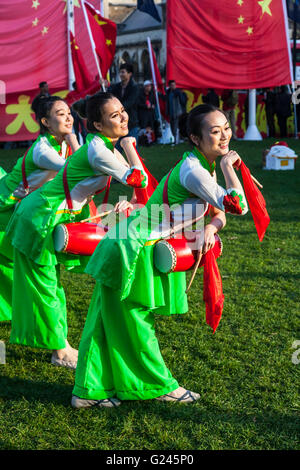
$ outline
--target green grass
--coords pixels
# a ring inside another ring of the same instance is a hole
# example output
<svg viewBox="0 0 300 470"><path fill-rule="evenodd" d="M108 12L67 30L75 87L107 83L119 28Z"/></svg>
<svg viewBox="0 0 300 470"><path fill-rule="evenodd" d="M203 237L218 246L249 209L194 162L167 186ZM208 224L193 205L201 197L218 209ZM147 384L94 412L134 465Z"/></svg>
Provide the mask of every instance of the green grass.
<svg viewBox="0 0 300 470"><path fill-rule="evenodd" d="M264 241L259 243L250 213L242 218L227 215L227 225L221 234L224 247L223 255L218 263L223 280L225 302L222 320L214 336L205 322L205 306L202 300L202 271L198 273L189 294L189 311L186 315L169 317L157 316L156 331L166 363L180 384L200 393L203 398L192 406L149 401L141 402L124 402L118 409L108 410L94 409L75 411L69 406L75 372L51 366L49 351L37 350L9 344L10 323L0 323L0 338L7 344L7 364L0 367L0 449L104 449L108 450L139 449L163 450L222 449L299 449L299 365L292 363L293 342L299 339L299 261L300 203L299 167L294 171L262 171L261 166L262 150L269 147L271 140L261 142L234 141L230 147L238 151L250 170L264 186L263 192L271 219ZM64 272L62 277L67 297L69 321L69 338L72 345L78 346L94 284L90 276ZM142 149L148 167L159 180L179 158L187 147L183 144L177 147L159 146ZM0 151L0 165L9 170L22 150ZM119 192L130 194L126 187L117 184L112 186L111 202L115 200ZM300 156L300 142L290 139L289 144ZM222 175L218 170L219 182L223 183Z"/></svg>

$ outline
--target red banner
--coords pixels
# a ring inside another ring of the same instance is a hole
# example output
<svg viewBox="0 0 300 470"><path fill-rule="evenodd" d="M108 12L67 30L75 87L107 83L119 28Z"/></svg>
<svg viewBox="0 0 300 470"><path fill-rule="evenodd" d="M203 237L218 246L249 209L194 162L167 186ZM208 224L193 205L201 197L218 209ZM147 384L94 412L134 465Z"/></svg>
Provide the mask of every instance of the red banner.
<svg viewBox="0 0 300 470"><path fill-rule="evenodd" d="M235 0L191 0L183 2L182 0L167 0L167 80L174 79L180 88L196 88L245 89L271 87L292 83L291 66L285 0L265 0L257 1Z"/></svg>
<svg viewBox="0 0 300 470"><path fill-rule="evenodd" d="M68 95L67 30L67 0L16 0L12 2L1 2L0 9L0 46L1 50L0 73L0 141L11 141L34 140L39 132L39 127L34 118L34 114L31 109L32 100L39 92L38 86L41 81L48 81L50 95L56 94L64 98ZM97 69L89 40L82 9L79 1L74 1L74 8L76 44L78 42L88 70L93 80L91 88L97 92L98 87L94 80L97 73ZM98 0L91 0L91 4L99 4Z"/></svg>

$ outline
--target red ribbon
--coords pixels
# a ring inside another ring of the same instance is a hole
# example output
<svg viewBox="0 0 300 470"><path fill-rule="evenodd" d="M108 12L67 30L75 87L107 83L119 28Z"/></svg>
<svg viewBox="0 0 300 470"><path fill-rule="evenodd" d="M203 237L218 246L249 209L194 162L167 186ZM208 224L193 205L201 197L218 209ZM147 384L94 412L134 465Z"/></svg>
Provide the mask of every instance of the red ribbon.
<svg viewBox="0 0 300 470"><path fill-rule="evenodd" d="M213 333L215 333L221 318L223 309L224 301L224 296L222 288L222 281L215 256L211 249L203 256L205 257L204 266L203 291L203 299L206 305L206 323L213 329Z"/></svg>
<svg viewBox="0 0 300 470"><path fill-rule="evenodd" d="M265 200L263 196L256 185L253 181L249 170L245 164L242 161L239 167L240 168L246 197L254 222L260 243L263 240L265 233L270 221L270 218L266 209L266 204Z"/></svg>

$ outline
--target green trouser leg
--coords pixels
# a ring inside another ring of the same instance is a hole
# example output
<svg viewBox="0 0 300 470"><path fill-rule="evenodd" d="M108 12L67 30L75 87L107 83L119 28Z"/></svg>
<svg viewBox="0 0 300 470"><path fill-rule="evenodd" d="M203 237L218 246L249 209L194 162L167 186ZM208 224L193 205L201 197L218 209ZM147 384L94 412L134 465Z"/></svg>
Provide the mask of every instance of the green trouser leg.
<svg viewBox="0 0 300 470"><path fill-rule="evenodd" d="M0 252L0 321L7 321L11 320L12 312L12 290L13 268L13 261L5 256Z"/></svg>
<svg viewBox="0 0 300 470"><path fill-rule="evenodd" d="M39 265L15 249L14 254L13 297L12 302L12 328L10 342L39 348L52 349L61 349L65 347L67 335L66 301L63 288L60 283L59 266L51 265L45 266Z"/></svg>
<svg viewBox="0 0 300 470"><path fill-rule="evenodd" d="M11 320L12 310L12 292L13 270L13 248L10 241L5 234L5 230L8 223L13 212L14 206L0 212L0 321L6 321Z"/></svg>
<svg viewBox="0 0 300 470"><path fill-rule="evenodd" d="M161 355L154 329L154 315L152 311L146 310L129 301L120 301L116 291L97 283L94 292L82 336L79 349L79 356L73 393L81 398L100 399L116 396L120 399L125 400L151 399L172 391L179 386L167 368Z"/></svg>

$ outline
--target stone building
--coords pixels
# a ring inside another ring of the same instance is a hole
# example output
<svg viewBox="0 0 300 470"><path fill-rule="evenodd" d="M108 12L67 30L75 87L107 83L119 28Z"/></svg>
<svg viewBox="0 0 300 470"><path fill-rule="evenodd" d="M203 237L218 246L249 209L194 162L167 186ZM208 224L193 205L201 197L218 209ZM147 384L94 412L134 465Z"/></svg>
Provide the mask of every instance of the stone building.
<svg viewBox="0 0 300 470"><path fill-rule="evenodd" d="M119 81L118 72L120 64L126 62L130 62L133 66L135 80L140 83L147 79L151 79L151 72L148 48L147 43L147 37L150 37L151 42L162 77L165 78L166 68L166 0L155 0L156 7L162 20L161 23L148 14L140 11L136 9L137 2L131 2L127 0L104 0L103 5L103 9L104 15L116 23L118 30L115 59L110 71L111 75L111 82Z"/></svg>

